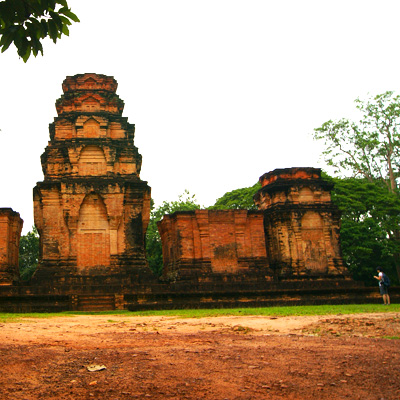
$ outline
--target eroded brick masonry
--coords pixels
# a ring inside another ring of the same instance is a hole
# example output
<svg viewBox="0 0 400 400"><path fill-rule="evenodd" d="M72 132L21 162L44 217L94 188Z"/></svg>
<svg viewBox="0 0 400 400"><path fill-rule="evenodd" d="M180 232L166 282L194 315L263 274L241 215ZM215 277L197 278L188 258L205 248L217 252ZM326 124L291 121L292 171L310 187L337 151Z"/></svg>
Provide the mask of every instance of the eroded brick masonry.
<svg viewBox="0 0 400 400"><path fill-rule="evenodd" d="M9 285L18 280L19 278L19 267L18 262L20 237L23 224L23 221L20 217L19 213L15 212L10 208L1 208L0 211L0 285Z"/></svg>
<svg viewBox="0 0 400 400"><path fill-rule="evenodd" d="M321 170L313 168L288 168L275 170L265 174L260 178L261 188L254 198L259 211L234 210L218 211L201 210L189 212L179 212L165 216L159 225L163 246L164 268L164 277L168 280L172 277L205 279L210 275L230 276L235 275L245 280L303 279L308 277L331 278L348 276L348 272L342 261L340 245L340 212L331 201L330 192L333 186L321 178Z"/></svg>
<svg viewBox="0 0 400 400"><path fill-rule="evenodd" d="M177 212L171 215L167 215L157 224L162 238L164 267L163 274L166 279L171 279L177 277L182 278L197 275L203 280L214 274L229 275L233 274L246 276L250 270L256 273L261 272L265 269L267 262L263 226L263 213L258 211L236 210L211 211L205 210L195 210L197 211Z"/></svg>
<svg viewBox="0 0 400 400"><path fill-rule="evenodd" d="M293 278L306 276L323 277L343 275L349 275L343 264L340 243L340 213L338 209L332 202L330 193L333 185L322 179L320 169L312 168L288 168L286 169L277 169L261 176L259 180L262 186L254 198L258 208L264 212L264 224L266 245L268 257L268 264L276 276Z"/></svg>
<svg viewBox="0 0 400 400"><path fill-rule="evenodd" d="M122 116L124 104L116 93L117 83L113 77L95 74L82 74L66 78L62 86L64 94L56 102L57 116L50 126L50 141L41 158L44 180L34 188L34 208L35 224L40 234L42 254L36 277L72 275L103 275L127 273L136 266L145 266L144 238L150 214L150 187L140 179L141 156L134 144L135 127Z"/></svg>
<svg viewBox="0 0 400 400"><path fill-rule="evenodd" d="M260 176L262 187L253 198L259 210L199 210L166 215L158 225L162 240L164 267L161 279L152 274L147 263L145 251L145 235L150 216L150 187L140 177L142 158L134 144L135 127L122 115L124 104L116 93L117 83L113 77L90 73L67 77L62 84L63 94L56 102L57 116L50 125L50 140L41 158L44 179L33 190L35 224L40 235L40 256L38 268L30 282L18 281L18 250L22 221L12 209L0 209L0 311L35 311L88 310L209 307L226 307L364 301L368 298L380 301L378 291L364 288L353 282L343 264L340 247L340 213L330 200L332 185L321 178L321 170L313 168L296 168L278 169Z"/></svg>

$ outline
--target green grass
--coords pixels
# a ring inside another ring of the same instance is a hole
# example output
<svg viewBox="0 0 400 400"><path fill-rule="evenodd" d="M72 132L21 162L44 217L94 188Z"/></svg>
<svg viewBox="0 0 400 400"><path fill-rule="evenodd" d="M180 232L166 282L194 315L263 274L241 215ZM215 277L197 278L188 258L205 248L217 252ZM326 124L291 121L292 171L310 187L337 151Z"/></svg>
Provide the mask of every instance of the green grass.
<svg viewBox="0 0 400 400"><path fill-rule="evenodd" d="M68 317L76 315L114 315L137 316L174 316L182 318L195 318L219 316L239 316L247 315L272 316L276 317L285 316L327 315L368 313L389 312L400 312L400 304L393 304L389 306L385 306L382 304L351 304L349 305L328 305L306 306L271 307L249 308L219 309L199 309L177 310L162 310L140 311L134 312L113 310L115 311L91 312L84 312L72 311L57 313L0 313L0 323L11 322L16 322L24 318L41 318Z"/></svg>

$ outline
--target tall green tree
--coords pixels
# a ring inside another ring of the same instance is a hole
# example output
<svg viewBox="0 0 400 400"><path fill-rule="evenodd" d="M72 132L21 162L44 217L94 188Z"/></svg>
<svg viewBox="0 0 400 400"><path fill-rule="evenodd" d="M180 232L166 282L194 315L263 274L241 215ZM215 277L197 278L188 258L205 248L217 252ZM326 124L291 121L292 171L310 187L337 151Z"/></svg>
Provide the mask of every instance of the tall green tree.
<svg viewBox="0 0 400 400"><path fill-rule="evenodd" d="M257 209L253 201L253 197L257 191L261 188L261 184L258 182L250 187L238 189L233 190L224 194L221 198L217 199L217 200L213 206L208 207L208 209L213 210L236 209Z"/></svg>
<svg viewBox="0 0 400 400"><path fill-rule="evenodd" d="M400 251L398 242L391 240L388 236L387 232L394 229L393 224L400 224L400 199L388 191L382 184L371 182L364 178L332 178L324 176L326 180L333 181L332 200L338 207L342 213L341 224L341 239L343 258L350 271L355 279L363 281L368 285L377 283L372 276L378 266L383 268L394 281L396 281L396 269L394 255Z"/></svg>
<svg viewBox="0 0 400 400"><path fill-rule="evenodd" d="M328 165L333 166L337 174L345 176L351 173L353 177L362 177L367 181L376 185L377 190L385 189L387 193L391 195L393 199L399 198L400 154L400 136L399 132L400 116L400 96L396 95L391 90L363 101L357 98L356 105L362 116L358 122L354 122L344 119L337 121L327 121L321 127L314 129L314 138L323 141L325 146L324 155ZM398 249L400 241L400 231L397 222L397 215L394 211L387 216L386 234L391 243L393 249ZM397 274L400 280L400 251L393 254L396 265Z"/></svg>
<svg viewBox="0 0 400 400"><path fill-rule="evenodd" d="M179 196L177 201L169 202L165 201L158 207L154 209L154 203L152 200L152 207L149 224L146 235L146 247L147 259L149 263L149 266L156 275L160 276L162 273L163 264L161 238L157 226L157 222L161 220L165 214L171 214L177 211L192 211L202 208L197 202L195 195L191 195L186 189L183 194Z"/></svg>
<svg viewBox="0 0 400 400"><path fill-rule="evenodd" d="M19 253L19 265L20 275L22 280L29 280L33 274L36 270L38 264L39 254L39 236L36 227L33 226L31 231L26 234L21 236L20 240Z"/></svg>
<svg viewBox="0 0 400 400"><path fill-rule="evenodd" d="M328 164L335 167L337 173L344 175L350 171L356 177L363 177L372 182L377 180L385 184L389 192L398 192L398 179L400 175L400 137L399 133L400 113L400 97L389 91L363 101L356 99L356 107L361 113L361 119L358 123L343 119L336 121L327 121L321 127L314 129L314 138L324 142L325 148L323 153Z"/></svg>
<svg viewBox="0 0 400 400"><path fill-rule="evenodd" d="M32 53L36 57L39 52L43 55L42 39L49 37L55 43L63 35L69 36L69 26L74 22L79 22L78 18L70 9L66 0L4 0L0 2L0 47L2 53L7 50L12 42L16 46L18 54L26 63Z"/></svg>

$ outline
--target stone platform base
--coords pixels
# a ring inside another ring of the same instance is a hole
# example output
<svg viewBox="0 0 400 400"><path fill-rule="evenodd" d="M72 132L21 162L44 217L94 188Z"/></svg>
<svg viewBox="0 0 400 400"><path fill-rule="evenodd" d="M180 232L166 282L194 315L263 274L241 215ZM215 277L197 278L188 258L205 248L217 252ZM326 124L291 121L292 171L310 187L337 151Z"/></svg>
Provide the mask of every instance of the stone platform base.
<svg viewBox="0 0 400 400"><path fill-rule="evenodd" d="M186 282L164 283L155 280L151 282L126 285L103 285L96 281L92 284L56 286L49 284L39 286L27 285L0 286L0 312L42 312L126 310L132 311L162 309L181 309L255 307L294 305L368 303L381 303L382 299L377 287L367 288L350 280L331 280L264 282L254 282L248 285L241 282ZM391 302L396 303L400 301L400 288L390 288Z"/></svg>

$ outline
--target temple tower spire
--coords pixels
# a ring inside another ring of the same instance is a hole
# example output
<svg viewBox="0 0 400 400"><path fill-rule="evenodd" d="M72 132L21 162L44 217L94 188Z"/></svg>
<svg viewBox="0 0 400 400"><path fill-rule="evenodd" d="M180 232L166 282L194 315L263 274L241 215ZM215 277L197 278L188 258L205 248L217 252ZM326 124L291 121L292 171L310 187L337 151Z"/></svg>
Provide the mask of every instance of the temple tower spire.
<svg viewBox="0 0 400 400"><path fill-rule="evenodd" d="M142 158L134 144L135 127L122 114L124 103L116 93L117 83L113 77L91 73L85 73L66 78L62 85L64 94L56 102L57 116L50 125L50 141L41 157L44 180L34 188L34 204L35 224L40 235L41 255L36 278L48 276L107 276L129 274L137 268L146 267L144 239L150 215L150 188L140 177Z"/></svg>

